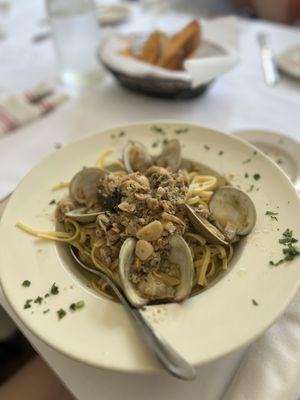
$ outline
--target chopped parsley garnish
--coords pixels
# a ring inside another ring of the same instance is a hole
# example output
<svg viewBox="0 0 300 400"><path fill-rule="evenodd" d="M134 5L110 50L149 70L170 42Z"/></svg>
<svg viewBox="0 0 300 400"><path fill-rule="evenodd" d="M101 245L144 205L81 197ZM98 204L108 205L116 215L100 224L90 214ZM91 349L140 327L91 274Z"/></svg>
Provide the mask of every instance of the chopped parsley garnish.
<svg viewBox="0 0 300 400"><path fill-rule="evenodd" d="M283 164L283 161L280 159L279 159L275 162L279 165Z"/></svg>
<svg viewBox="0 0 300 400"><path fill-rule="evenodd" d="M220 156L224 154L224 151L222 150L220 150L218 154Z"/></svg>
<svg viewBox="0 0 300 400"><path fill-rule="evenodd" d="M163 135L166 135L166 132L160 127L156 126L152 126L150 129L155 132Z"/></svg>
<svg viewBox="0 0 300 400"><path fill-rule="evenodd" d="M205 150L210 150L210 146L209 146L205 144L204 147Z"/></svg>
<svg viewBox="0 0 300 400"><path fill-rule="evenodd" d="M62 309L60 309L57 311L58 319L61 319L65 317L67 313L66 312L65 310L61 308Z"/></svg>
<svg viewBox="0 0 300 400"><path fill-rule="evenodd" d="M257 155L257 151L255 151L254 150L253 155Z"/></svg>
<svg viewBox="0 0 300 400"><path fill-rule="evenodd" d="M73 303L69 306L70 310L75 311L84 307L85 305L84 301L82 301L84 300Z"/></svg>
<svg viewBox="0 0 300 400"><path fill-rule="evenodd" d="M253 183L247 191L248 192L252 192L254 188L254 187Z"/></svg>
<svg viewBox="0 0 300 400"><path fill-rule="evenodd" d="M41 304L43 300L43 298L39 296L34 300L34 303Z"/></svg>
<svg viewBox="0 0 300 400"><path fill-rule="evenodd" d="M31 304L33 300L31 299L27 299L25 302L24 307L23 305L23 309L26 309L31 308Z"/></svg>
<svg viewBox="0 0 300 400"><path fill-rule="evenodd" d="M260 179L261 178L260 174L257 173L253 175L253 177L256 181Z"/></svg>
<svg viewBox="0 0 300 400"><path fill-rule="evenodd" d="M187 128L180 128L182 129L177 129L173 132L176 132L174 133L178 135L183 133L187 133L189 129Z"/></svg>
<svg viewBox="0 0 300 400"><path fill-rule="evenodd" d="M254 299L252 299L252 303L254 306L258 306L259 305L257 301Z"/></svg>
<svg viewBox="0 0 300 400"><path fill-rule="evenodd" d="M244 175L245 178L248 178L249 176L250 175L246 172Z"/></svg>
<svg viewBox="0 0 300 400"><path fill-rule="evenodd" d="M44 298L46 298L50 296L49 292L48 294L47 292L44 296Z"/></svg>
<svg viewBox="0 0 300 400"><path fill-rule="evenodd" d="M45 310L44 309L43 314L49 313L48 312L51 310L49 308Z"/></svg>
<svg viewBox="0 0 300 400"><path fill-rule="evenodd" d="M29 287L31 285L31 281L27 280L24 280L22 284L23 287Z"/></svg>
<svg viewBox="0 0 300 400"><path fill-rule="evenodd" d="M164 145L167 145L169 143L169 139L164 139L163 142Z"/></svg>
<svg viewBox="0 0 300 400"><path fill-rule="evenodd" d="M125 131L121 131L120 133L119 131L119 137L123 137L127 134L126 133Z"/></svg>
<svg viewBox="0 0 300 400"><path fill-rule="evenodd" d="M286 229L283 233L283 238L281 239L279 239L279 243L284 245L291 244L298 242L298 240L293 237L293 231L289 229Z"/></svg>
<svg viewBox="0 0 300 400"><path fill-rule="evenodd" d="M50 291L52 295L57 295L59 292L59 288L57 287L55 283L53 283L53 284Z"/></svg>
<svg viewBox="0 0 300 400"><path fill-rule="evenodd" d="M281 240L280 238L279 243L285 246L282 250L284 257L276 262L272 261L268 262L273 266L277 266L287 261L292 261L295 257L300 255L300 248L293 245L299 241L297 239L293 237L293 231L289 229L287 229L283 232Z"/></svg>
<svg viewBox="0 0 300 400"><path fill-rule="evenodd" d="M250 158L245 160L241 163L245 164L251 162L252 161Z"/></svg>
<svg viewBox="0 0 300 400"><path fill-rule="evenodd" d="M56 202L54 198L53 201L52 199L49 203L49 205L53 205L57 203Z"/></svg>
<svg viewBox="0 0 300 400"><path fill-rule="evenodd" d="M157 141L152 143L152 147L155 148L158 146L159 142Z"/></svg>

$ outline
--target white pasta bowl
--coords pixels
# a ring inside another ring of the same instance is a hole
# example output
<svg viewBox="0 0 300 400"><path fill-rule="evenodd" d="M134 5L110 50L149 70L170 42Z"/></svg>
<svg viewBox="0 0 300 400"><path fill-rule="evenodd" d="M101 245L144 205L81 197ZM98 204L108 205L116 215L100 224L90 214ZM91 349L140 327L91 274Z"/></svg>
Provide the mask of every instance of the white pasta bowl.
<svg viewBox="0 0 300 400"><path fill-rule="evenodd" d="M0 257L1 284L7 300L22 322L38 337L57 350L73 358L92 365L113 370L144 373L158 371L160 367L144 345L136 328L121 305L93 292L87 288L82 277L54 242L34 238L15 227L16 222L20 220L37 229L48 231L55 229L53 214L56 205L49 204L53 199L58 200L62 198L66 189L53 192L50 188L63 181L67 181L84 166L93 166L101 151L110 148L114 149L111 159L120 157L122 149L129 139L143 142L151 152L159 151L152 144L167 138L176 137L182 142L183 157L203 163L223 175L233 184L248 192L257 207L257 222L255 228L237 247L235 256L227 273L208 289L180 304L170 304L150 306L145 311L147 318L174 348L191 363L198 365L214 360L246 345L263 333L282 313L298 289L300 278L300 257L275 267L269 265L269 260L276 260L282 257L282 245L277 241L287 228L292 229L295 237L300 238L300 227L296 220L300 210L299 199L291 183L279 168L260 152L247 143L235 137L192 124L169 122L151 122L119 127L83 139L67 146L47 157L24 178L9 201L1 222L0 231L1 252ZM42 304L32 302L30 308L24 309L26 299L35 299L48 293L53 283L60 289L58 294L43 298ZM85 307L74 312L69 311L69 304L82 300L86 303ZM64 318L58 320L57 311L61 308L68 311ZM266 211L277 212L276 219L266 215ZM24 279L32 282L28 288L21 285Z"/></svg>

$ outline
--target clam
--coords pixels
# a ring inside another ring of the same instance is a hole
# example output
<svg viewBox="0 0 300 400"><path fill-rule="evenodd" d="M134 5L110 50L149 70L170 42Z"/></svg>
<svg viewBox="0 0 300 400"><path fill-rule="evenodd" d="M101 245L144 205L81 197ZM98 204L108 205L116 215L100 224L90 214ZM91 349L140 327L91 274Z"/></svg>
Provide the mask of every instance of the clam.
<svg viewBox="0 0 300 400"><path fill-rule="evenodd" d="M218 227L229 237L235 237L236 235L243 236L249 234L253 228L256 222L256 211L254 203L246 193L236 188L228 186L224 186L215 191L209 203L209 209L213 219Z"/></svg>
<svg viewBox="0 0 300 400"><path fill-rule="evenodd" d="M173 170L177 170L179 167L181 163L181 146L178 140L176 139L172 139L165 145L161 153L157 158L155 163L159 166L172 168Z"/></svg>
<svg viewBox="0 0 300 400"><path fill-rule="evenodd" d="M188 217L196 232L203 236L209 243L214 244L218 244L222 245L227 246L228 244L224 235L212 224L205 218L198 214L196 212L189 204L185 204L185 208L187 212Z"/></svg>
<svg viewBox="0 0 300 400"><path fill-rule="evenodd" d="M175 264L179 266L181 276L179 285L177 286L174 298L168 300L178 302L183 300L188 297L191 292L194 268L192 256L189 247L185 241L181 236L175 235L170 237L169 242L170 245L169 258L170 263ZM134 261L134 257L136 245L136 240L133 238L126 239L121 248L119 258L119 275L123 289L129 301L136 307L141 307L150 303L150 300L141 296L138 292L134 285L130 280L130 274Z"/></svg>
<svg viewBox="0 0 300 400"><path fill-rule="evenodd" d="M210 200L209 205L210 216L215 225L211 223L206 219L197 214L191 206L185 204L189 219L197 232L207 239L210 243L215 244L228 245L229 242L234 242L239 240L239 236L243 236L249 234L253 228L256 222L256 210L254 204L248 195L244 192L236 188L229 186L225 186L216 190Z"/></svg>
<svg viewBox="0 0 300 400"><path fill-rule="evenodd" d="M130 141L125 147L123 151L123 160L125 168L129 173L139 171L143 172L144 171L153 164L152 158L147 151L144 145L138 142L134 142Z"/></svg>
<svg viewBox="0 0 300 400"><path fill-rule="evenodd" d="M103 212L99 210L93 211L89 211L85 208L78 208L65 213L65 214L67 217L79 222L84 223L88 223L95 222L96 218Z"/></svg>
<svg viewBox="0 0 300 400"><path fill-rule="evenodd" d="M89 205L97 202L97 186L100 178L104 176L107 172L99 168L93 167L89 168L85 168L76 174L75 174L70 183L69 188L69 194L72 200L84 206Z"/></svg>

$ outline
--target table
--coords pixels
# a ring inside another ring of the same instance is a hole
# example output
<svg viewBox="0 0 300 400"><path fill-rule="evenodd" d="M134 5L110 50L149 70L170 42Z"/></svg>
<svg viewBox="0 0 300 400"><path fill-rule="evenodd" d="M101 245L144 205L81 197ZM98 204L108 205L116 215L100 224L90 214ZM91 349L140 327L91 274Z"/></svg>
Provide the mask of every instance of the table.
<svg viewBox="0 0 300 400"><path fill-rule="evenodd" d="M263 80L256 38L257 31L266 30L271 34L276 52L300 41L300 30L268 23L239 20L239 34L241 62L237 68L215 82L205 96L194 100L173 102L142 97L124 90L116 85L112 78L108 77L91 90L78 96L74 95L72 100L55 112L13 134L0 139L0 163L7 166L13 158L15 166L4 173L0 167L0 198L15 187L16 182L37 162L45 155L53 151L56 143L64 144L72 140L115 125L133 121L163 119L174 119L194 122L228 132L234 129L256 127L280 131L299 139L300 135L298 131L300 125L299 104L300 83L285 79L274 89L266 87ZM192 383L180 382L166 375L148 376L134 376L101 370L81 364L58 353L32 335L16 317L9 307L0 290L0 301L32 344L77 398L91 400L95 399L116 400L120 398L125 400L139 398L143 400L158 399L195 399L216 400L220 399L243 355L243 350L211 364L198 368L198 379ZM46 41L35 45L31 43L31 37L38 32L42 31L41 22L44 16L43 3L37 0L26 1L26 2L14 1L7 25L9 35L6 41L0 43L0 92L8 90L17 91L25 89L41 80L56 83L55 59L51 41Z"/></svg>

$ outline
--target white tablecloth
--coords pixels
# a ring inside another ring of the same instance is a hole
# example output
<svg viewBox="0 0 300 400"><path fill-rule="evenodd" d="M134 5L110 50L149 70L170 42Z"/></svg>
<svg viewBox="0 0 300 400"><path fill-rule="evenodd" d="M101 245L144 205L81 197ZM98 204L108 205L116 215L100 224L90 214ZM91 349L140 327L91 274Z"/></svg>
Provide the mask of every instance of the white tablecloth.
<svg viewBox="0 0 300 400"><path fill-rule="evenodd" d="M0 198L15 188L16 183L45 155L53 151L56 143L63 144L75 139L114 125L132 121L158 119L174 119L195 122L225 131L241 128L257 127L280 131L299 139L300 115L299 111L300 83L285 79L274 89L266 87L263 80L255 34L262 29L271 32L275 50L279 51L287 46L300 41L300 32L293 29L260 22L249 22L240 20L239 25L239 34L241 63L236 69L216 81L205 96L192 100L174 102L148 98L123 90L109 77L91 90L77 97L50 115L0 140ZM76 398L92 400L101 398L106 400L129 399L189 399L220 400L244 353L238 352L211 364L198 368L198 379L192 383L181 382L164 375L154 377L144 376L135 377L96 369L76 362L58 353L33 336L20 322L16 321L32 343L74 394ZM25 89L41 80L54 83L58 80L51 40L35 44L30 43L32 35L43 30L41 21L44 16L42 1L37 0L19 1L15 0L7 23L8 37L6 41L0 42L0 93ZM14 314L9 308L0 291L0 301L14 319ZM140 25L141 21L130 21Z"/></svg>

